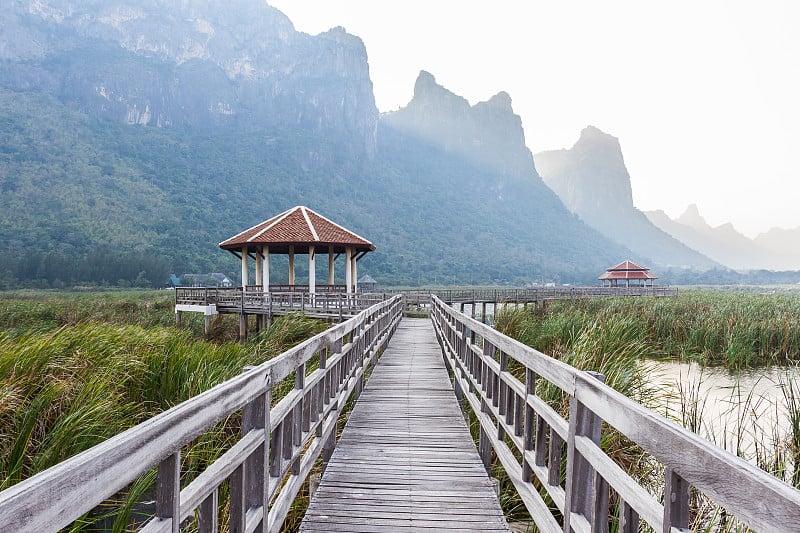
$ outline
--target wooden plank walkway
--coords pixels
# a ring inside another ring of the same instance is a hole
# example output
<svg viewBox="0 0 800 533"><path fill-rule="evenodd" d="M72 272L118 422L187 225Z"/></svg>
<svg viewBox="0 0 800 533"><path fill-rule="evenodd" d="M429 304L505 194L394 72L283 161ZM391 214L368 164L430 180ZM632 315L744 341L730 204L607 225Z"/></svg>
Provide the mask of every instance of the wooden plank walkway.
<svg viewBox="0 0 800 533"><path fill-rule="evenodd" d="M303 520L300 531L309 532L449 531L509 531L493 489L470 435L449 380L430 320L404 318L356 404Z"/></svg>

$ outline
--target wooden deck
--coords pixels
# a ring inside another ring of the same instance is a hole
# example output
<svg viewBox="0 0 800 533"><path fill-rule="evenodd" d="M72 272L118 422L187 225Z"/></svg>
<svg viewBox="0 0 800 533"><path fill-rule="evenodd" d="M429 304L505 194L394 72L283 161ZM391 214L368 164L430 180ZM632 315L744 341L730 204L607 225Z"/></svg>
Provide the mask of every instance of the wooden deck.
<svg viewBox="0 0 800 533"><path fill-rule="evenodd" d="M444 366L442 355L430 320L405 318L401 323L358 400L303 520L301 531L311 532L444 531L508 531L498 500L470 435Z"/></svg>

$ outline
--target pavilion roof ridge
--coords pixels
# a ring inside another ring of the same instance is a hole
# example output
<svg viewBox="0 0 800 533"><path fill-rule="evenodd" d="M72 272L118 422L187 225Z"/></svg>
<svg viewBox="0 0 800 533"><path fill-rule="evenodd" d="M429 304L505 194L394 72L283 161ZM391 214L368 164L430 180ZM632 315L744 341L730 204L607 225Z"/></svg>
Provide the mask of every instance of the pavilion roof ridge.
<svg viewBox="0 0 800 533"><path fill-rule="evenodd" d="M306 207L306 209L330 224L358 238L359 239L364 241L370 245L374 244L367 239L349 229L345 228L339 224L336 223L324 216L316 212L311 209Z"/></svg>
<svg viewBox="0 0 800 533"><path fill-rule="evenodd" d="M298 206L301 211L308 226L309 230L310 230L315 241L319 243L320 239L319 236L306 210L311 210L305 206Z"/></svg>
<svg viewBox="0 0 800 533"><path fill-rule="evenodd" d="M227 242L234 240L261 226L264 222L262 221L242 231L235 235L220 242L218 246L221 246ZM291 208L268 220L273 220L269 227L271 227L278 222L290 214L295 208ZM259 232L260 234L267 230L266 228ZM248 241L249 241L253 238L251 237Z"/></svg>

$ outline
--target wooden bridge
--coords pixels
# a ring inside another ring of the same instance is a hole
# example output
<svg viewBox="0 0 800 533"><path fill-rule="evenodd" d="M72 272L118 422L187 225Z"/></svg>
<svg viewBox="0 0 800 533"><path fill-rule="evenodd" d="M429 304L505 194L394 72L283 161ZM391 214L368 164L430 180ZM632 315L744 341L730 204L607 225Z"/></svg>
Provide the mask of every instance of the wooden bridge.
<svg viewBox="0 0 800 533"><path fill-rule="evenodd" d="M268 291L264 291L261 285L241 287L176 287L175 292L176 322L180 325L183 312L196 312L204 314L207 333L210 329L212 317L218 314L238 314L240 318L240 337L247 338L248 316L256 316L256 329L260 329L275 316L297 313L316 318L343 320L356 315L363 310L396 294L403 294L406 311L425 314L430 314L431 296L435 296L447 303L459 305L462 312L469 306L472 318L479 316L485 323L487 315L487 307L493 310L502 304L542 305L549 300L621 296L650 296L661 297L677 295L677 288L657 286L617 287L548 287L489 289L444 289L346 293L341 285L317 285L314 292L309 292L309 285L270 285Z"/></svg>
<svg viewBox="0 0 800 533"><path fill-rule="evenodd" d="M642 523L657 531L677 533L689 527L690 489L704 494L755 531L783 532L800 531L800 492L746 462L722 450L607 387L598 376L582 372L519 343L431 297L431 319L403 319L403 297L399 295L377 303L294 348L99 445L0 493L0 531L58 531L110 498L155 466L158 470L154 515L141 530L176 532L193 523L201 533L219 530L219 509L228 508L230 532L278 531L311 471L320 463L323 475L300 528L307 531L425 531L454 529L464 531L503 530L507 528L486 472L495 460L503 467L540 531L606 532L614 522L620 532L638 532ZM201 474L182 487L180 467L181 450L221 420L241 412L241 439ZM664 483L652 493L625 472L598 445L607 425L617 429L648 453ZM539 396L542 387L558 387L569 403L569 415L556 410ZM464 406L479 425L477 450L458 406ZM352 397L356 404L339 439L336 425ZM273 397L287 382L292 389L281 398ZM228 502L220 501L222 483L227 483Z"/></svg>

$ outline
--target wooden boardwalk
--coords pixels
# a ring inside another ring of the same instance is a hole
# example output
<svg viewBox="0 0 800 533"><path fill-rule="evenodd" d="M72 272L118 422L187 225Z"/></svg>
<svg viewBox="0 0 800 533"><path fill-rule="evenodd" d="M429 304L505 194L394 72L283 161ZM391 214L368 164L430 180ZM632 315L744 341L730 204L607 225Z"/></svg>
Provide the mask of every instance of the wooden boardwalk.
<svg viewBox="0 0 800 533"><path fill-rule="evenodd" d="M404 318L357 402L302 522L301 531L311 532L446 531L508 531L499 503L473 442L450 383L430 320Z"/></svg>

